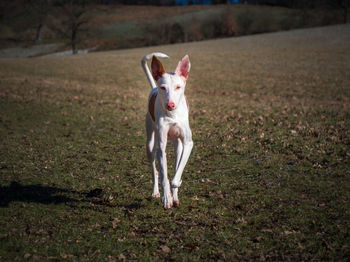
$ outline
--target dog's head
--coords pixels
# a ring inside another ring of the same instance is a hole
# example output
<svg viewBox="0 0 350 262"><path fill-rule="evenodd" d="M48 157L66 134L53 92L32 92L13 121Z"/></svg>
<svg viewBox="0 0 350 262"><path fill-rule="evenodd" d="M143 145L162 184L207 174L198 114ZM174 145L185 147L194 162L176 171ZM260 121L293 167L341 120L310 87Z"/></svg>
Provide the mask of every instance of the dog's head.
<svg viewBox="0 0 350 262"><path fill-rule="evenodd" d="M184 95L185 88L191 66L190 61L187 54L179 63L174 73L166 73L160 61L154 56L153 56L151 65L153 77L157 83L159 97L163 106L165 110L172 111L176 109Z"/></svg>

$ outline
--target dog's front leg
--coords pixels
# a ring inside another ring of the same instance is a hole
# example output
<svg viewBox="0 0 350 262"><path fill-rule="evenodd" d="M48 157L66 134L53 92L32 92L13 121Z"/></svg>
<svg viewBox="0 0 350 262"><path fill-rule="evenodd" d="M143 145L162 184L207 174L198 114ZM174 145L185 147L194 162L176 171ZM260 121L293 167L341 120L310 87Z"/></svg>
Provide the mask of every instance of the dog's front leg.
<svg viewBox="0 0 350 262"><path fill-rule="evenodd" d="M175 158L175 175L177 170L182 156L183 151L183 147L182 142L180 138L175 138L173 141L174 146ZM178 207L180 204L180 202L178 198L178 188L176 187L172 187L173 206Z"/></svg>
<svg viewBox="0 0 350 262"><path fill-rule="evenodd" d="M190 140L184 140L183 143L183 150L182 154L181 159L178 165L173 179L171 184L173 188L177 188L181 186L182 181L181 179L183 171L186 165L193 147L193 143L192 139L188 139Z"/></svg>
<svg viewBox="0 0 350 262"><path fill-rule="evenodd" d="M162 198L163 208L168 209L172 207L173 203L172 195L171 194L170 185L167 172L167 162L166 153L167 137L168 129L164 128L163 128L159 130L158 138L159 140L159 148L157 154L161 178L162 194L163 194Z"/></svg>
<svg viewBox="0 0 350 262"><path fill-rule="evenodd" d="M192 140L185 143L183 144L183 148L181 157L180 161L177 166L174 177L171 183L172 187L173 198L173 202L175 207L180 206L180 202L178 196L178 189L181 185L182 182L181 177L185 166L189 158L193 145L193 144Z"/></svg>

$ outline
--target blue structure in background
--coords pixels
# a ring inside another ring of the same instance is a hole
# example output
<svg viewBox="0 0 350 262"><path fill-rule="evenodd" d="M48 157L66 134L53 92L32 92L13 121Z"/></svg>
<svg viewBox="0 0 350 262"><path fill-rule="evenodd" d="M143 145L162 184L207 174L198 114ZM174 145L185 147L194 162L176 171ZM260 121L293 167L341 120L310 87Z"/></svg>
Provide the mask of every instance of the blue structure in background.
<svg viewBox="0 0 350 262"><path fill-rule="evenodd" d="M176 5L180 5L184 6L189 5L211 5L213 1L211 0L176 0ZM227 0L227 4L235 4L239 3L239 0Z"/></svg>
<svg viewBox="0 0 350 262"><path fill-rule="evenodd" d="M212 1L210 0L176 0L176 4L179 5L185 6L194 4L195 6L195 4L206 5L211 5L212 3Z"/></svg>

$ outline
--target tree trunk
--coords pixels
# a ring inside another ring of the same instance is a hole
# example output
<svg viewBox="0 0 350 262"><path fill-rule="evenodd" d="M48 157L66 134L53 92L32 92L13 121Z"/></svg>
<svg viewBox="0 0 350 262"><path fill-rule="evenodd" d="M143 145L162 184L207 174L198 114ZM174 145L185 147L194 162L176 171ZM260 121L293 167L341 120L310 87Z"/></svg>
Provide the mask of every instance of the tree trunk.
<svg viewBox="0 0 350 262"><path fill-rule="evenodd" d="M348 18L349 6L349 2L350 1L346 0L344 2L344 9L343 7L344 11L344 24L348 23Z"/></svg>
<svg viewBox="0 0 350 262"><path fill-rule="evenodd" d="M76 44L76 35L77 31L75 27L73 27L72 30L72 35L71 39L72 45L72 52L73 54L77 54L78 52Z"/></svg>
<svg viewBox="0 0 350 262"><path fill-rule="evenodd" d="M43 23L39 23L39 24L36 29L36 36L35 41L37 42L41 42L41 30L43 25L41 24Z"/></svg>

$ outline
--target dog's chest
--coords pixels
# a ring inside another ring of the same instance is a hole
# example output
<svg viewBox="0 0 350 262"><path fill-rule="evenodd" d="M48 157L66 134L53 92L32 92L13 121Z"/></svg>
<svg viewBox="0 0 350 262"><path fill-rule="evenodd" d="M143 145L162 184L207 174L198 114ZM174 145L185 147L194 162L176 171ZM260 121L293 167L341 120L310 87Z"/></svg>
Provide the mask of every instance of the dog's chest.
<svg viewBox="0 0 350 262"><path fill-rule="evenodd" d="M168 132L168 137L171 138L178 138L182 137L182 131L180 127L176 124L172 125L171 125Z"/></svg>
<svg viewBox="0 0 350 262"><path fill-rule="evenodd" d="M180 121L183 117L181 113L180 113L181 111L177 112L179 112L181 115L180 119L178 115L168 116L164 118L162 118L162 124L168 126L169 128L167 134L168 138L172 139L181 138L183 137L183 130L181 127L181 122L183 121ZM156 104L157 94L156 92L152 94L151 95L149 101L148 107L148 111L150 115L152 120L155 122L155 116ZM185 101L188 109L188 105L186 97L185 96ZM187 113L188 115L188 110Z"/></svg>

